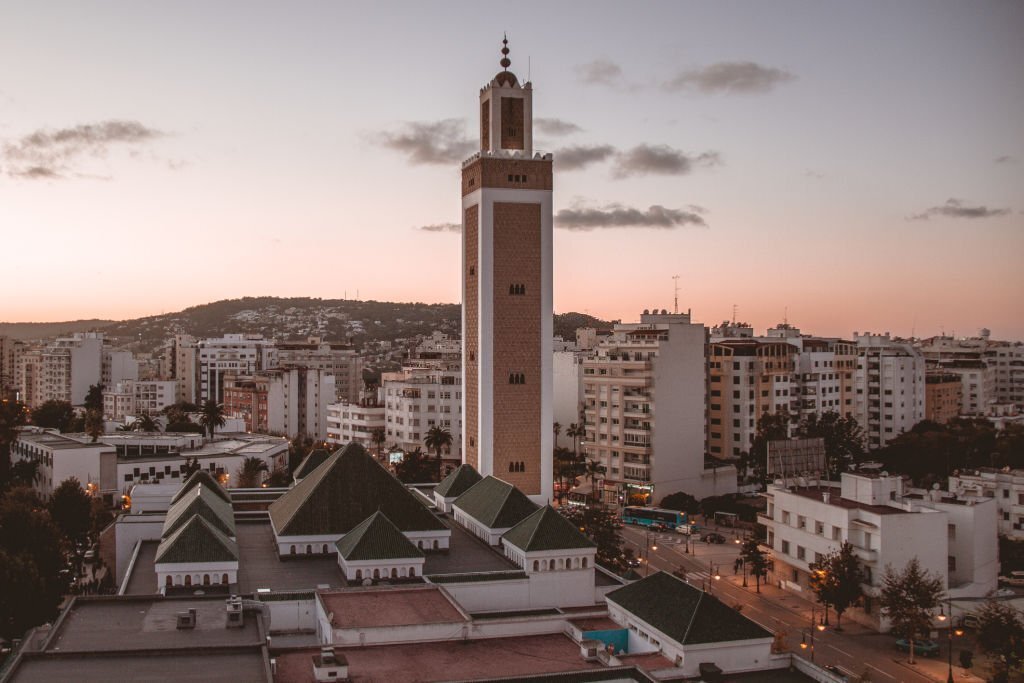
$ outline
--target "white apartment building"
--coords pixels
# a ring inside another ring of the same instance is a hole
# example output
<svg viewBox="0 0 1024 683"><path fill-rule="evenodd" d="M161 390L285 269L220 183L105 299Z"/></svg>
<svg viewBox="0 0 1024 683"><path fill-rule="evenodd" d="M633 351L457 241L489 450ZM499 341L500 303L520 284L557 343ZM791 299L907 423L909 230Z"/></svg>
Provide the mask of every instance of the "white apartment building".
<svg viewBox="0 0 1024 683"><path fill-rule="evenodd" d="M225 375L252 375L258 372L278 366L276 349L272 340L265 339L260 335L227 334L220 338L212 338L199 341L196 348L198 377L197 390L198 404L211 399L222 404Z"/></svg>
<svg viewBox="0 0 1024 683"><path fill-rule="evenodd" d="M166 369L166 377L177 381L177 401L193 403L198 403L199 396L198 387L198 341L190 335L184 334L178 334L171 339L164 352L164 365Z"/></svg>
<svg viewBox="0 0 1024 683"><path fill-rule="evenodd" d="M925 417L925 361L921 352L910 344L891 339L888 333L883 335L854 332L857 349L857 366L854 375L854 415L864 430L868 449L877 449L887 444L889 440L910 429Z"/></svg>
<svg viewBox="0 0 1024 683"><path fill-rule="evenodd" d="M104 391L112 389L118 382L139 380L139 364L130 351L118 350L104 348L102 358L101 379Z"/></svg>
<svg viewBox="0 0 1024 683"><path fill-rule="evenodd" d="M27 354L23 357L22 376L23 385L21 389L23 395L31 398L30 407L36 407L49 400L67 401L75 405L83 405L90 386L101 384L103 359L103 333L76 333L70 337L58 338L42 347L37 353Z"/></svg>
<svg viewBox="0 0 1024 683"><path fill-rule="evenodd" d="M578 424L582 422L581 417L583 393L583 363L590 353L572 350L556 350L553 354L552 372L553 384L553 419L560 427L560 433L556 440L555 446L564 446L571 447L571 441L566 434L570 424Z"/></svg>
<svg viewBox="0 0 1024 683"><path fill-rule="evenodd" d="M445 460L456 466L462 462L462 399L461 366L453 362L440 367L421 368L417 367L404 367L401 372L382 374L382 397L385 408L385 425L387 444L397 446L400 450L411 451L418 447L427 452L424 440L431 427L438 426L448 430L453 439L450 451L445 456Z"/></svg>
<svg viewBox="0 0 1024 683"><path fill-rule="evenodd" d="M639 323L616 324L610 336L598 343L594 356L583 361L583 397L586 422L583 450L587 458L598 462L607 469L603 480L596 482L606 503L627 502L631 496L647 496L653 503L674 492L684 491L698 498L736 492L736 473L733 467L705 469L706 334L703 325L691 322L690 315L663 312L643 312Z"/></svg>
<svg viewBox="0 0 1024 683"><path fill-rule="evenodd" d="M71 477L76 478L84 489L92 495L105 496L110 503L117 489L115 448L103 442L92 443L89 439L79 439L51 430L34 427L23 427L11 447L11 465L24 461L37 463L37 477L33 483L33 489L46 500L62 482Z"/></svg>
<svg viewBox="0 0 1024 683"><path fill-rule="evenodd" d="M267 398L267 429L272 433L285 435L290 438L305 437L320 440L327 438L327 406L335 401L335 377L327 370L293 367L274 369L261 373L268 377Z"/></svg>
<svg viewBox="0 0 1024 683"><path fill-rule="evenodd" d="M364 393L363 398L357 403L344 402L328 405L327 414L327 442L335 446L341 447L353 442L361 445L371 452L376 453L376 444L372 438L377 429L386 430L385 404L379 399L379 389L369 394Z"/></svg>
<svg viewBox="0 0 1024 683"><path fill-rule="evenodd" d="M144 414L155 415L177 401L178 383L172 380L133 381L128 380L119 382L104 392L104 414L107 419L122 422L127 416Z"/></svg>
<svg viewBox="0 0 1024 683"><path fill-rule="evenodd" d="M919 346L927 361L929 368L958 374L961 378L963 393L963 414L980 416L989 415L995 405L1016 405L1024 408L1024 343L991 340L989 330L982 330L980 336L968 338L956 338L949 336L940 336L920 341Z"/></svg>
<svg viewBox="0 0 1024 683"><path fill-rule="evenodd" d="M285 368L305 368L325 371L334 377L336 396L331 402L340 401L354 401L358 399L362 386L362 362L355 349L348 345L328 343L317 337L312 337L303 343L289 342L276 344L278 366Z"/></svg>
<svg viewBox="0 0 1024 683"><path fill-rule="evenodd" d="M969 496L982 497L995 500L998 510L998 534L1017 540L1024 540L1024 470L983 468L978 470L964 471L949 477L948 487L950 492L960 496Z"/></svg>
<svg viewBox="0 0 1024 683"><path fill-rule="evenodd" d="M905 490L902 477L843 473L840 482L775 481L764 494L768 501L767 512L758 518L767 528L766 544L770 549L773 562L772 583L782 588L798 592L809 592L809 565L849 541L867 573L865 609L854 611L853 617L887 629L875 602L887 567L902 570L911 559L917 558L923 568L939 576L953 599L982 597L996 587L998 568L996 505L991 499L972 497L952 497L941 491Z"/></svg>

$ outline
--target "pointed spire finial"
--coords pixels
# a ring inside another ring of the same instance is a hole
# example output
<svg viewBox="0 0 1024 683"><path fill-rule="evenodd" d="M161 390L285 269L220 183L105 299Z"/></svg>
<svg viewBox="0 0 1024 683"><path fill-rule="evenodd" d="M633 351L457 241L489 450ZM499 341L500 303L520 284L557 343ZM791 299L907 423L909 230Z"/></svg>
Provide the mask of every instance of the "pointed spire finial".
<svg viewBox="0 0 1024 683"><path fill-rule="evenodd" d="M504 57L500 60L500 64L506 72L508 68L512 63L508 57L510 51L508 47L507 32L503 38L503 48L500 50Z"/></svg>

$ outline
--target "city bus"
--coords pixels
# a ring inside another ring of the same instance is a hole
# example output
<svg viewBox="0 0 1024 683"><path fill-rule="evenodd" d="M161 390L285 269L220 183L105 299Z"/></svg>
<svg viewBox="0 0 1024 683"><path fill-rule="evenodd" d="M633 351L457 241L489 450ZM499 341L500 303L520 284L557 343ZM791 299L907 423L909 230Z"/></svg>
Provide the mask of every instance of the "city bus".
<svg viewBox="0 0 1024 683"><path fill-rule="evenodd" d="M627 524L634 524L649 527L653 524L659 524L673 531L679 526L688 525L687 513L683 512L653 507L624 507L622 514L622 523Z"/></svg>

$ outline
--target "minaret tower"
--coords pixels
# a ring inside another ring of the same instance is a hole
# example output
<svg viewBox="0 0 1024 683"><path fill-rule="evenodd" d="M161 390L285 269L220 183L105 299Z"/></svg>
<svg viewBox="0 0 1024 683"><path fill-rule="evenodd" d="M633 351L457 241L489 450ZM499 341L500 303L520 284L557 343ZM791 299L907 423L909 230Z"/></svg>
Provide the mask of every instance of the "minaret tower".
<svg viewBox="0 0 1024 683"><path fill-rule="evenodd" d="M553 494L552 371L552 155L532 153L532 84L520 84L511 70L507 37L503 42L501 70L480 92L480 151L462 164L463 405L463 459L484 475L493 475L513 484L537 502L548 502Z"/></svg>

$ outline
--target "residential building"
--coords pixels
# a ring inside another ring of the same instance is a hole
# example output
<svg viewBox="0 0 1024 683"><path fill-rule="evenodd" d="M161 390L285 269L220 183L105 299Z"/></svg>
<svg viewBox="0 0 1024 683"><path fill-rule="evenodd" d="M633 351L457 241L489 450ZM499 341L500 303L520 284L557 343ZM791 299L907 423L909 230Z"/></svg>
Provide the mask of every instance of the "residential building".
<svg viewBox="0 0 1024 683"><path fill-rule="evenodd" d="M1016 342L992 340L988 329L983 329L978 337L956 338L949 336L939 336L921 340L918 344L928 363L929 368L959 374L963 386L963 414L980 416L989 414L991 405L1011 404L1024 409L1024 342Z"/></svg>
<svg viewBox="0 0 1024 683"><path fill-rule="evenodd" d="M837 550L844 541L851 544L867 575L865 590L867 597L864 610L854 615L887 629L886 621L880 618L877 601L886 568L902 569L912 559L917 559L922 567L938 576L953 598L981 598L995 588L998 571L997 508L993 500L975 496L952 496L940 491L910 491L901 477L843 473L839 482L792 479L775 481L764 495L768 499L767 512L758 518L767 527L767 543L775 566L770 581L782 588L799 592L809 591L810 564Z"/></svg>
<svg viewBox="0 0 1024 683"><path fill-rule="evenodd" d="M198 356L198 341L190 335L184 334L177 334L169 342L164 354L164 364L167 369L167 377L178 382L177 402L199 403L198 383L199 379Z"/></svg>
<svg viewBox="0 0 1024 683"><path fill-rule="evenodd" d="M699 498L736 492L735 467L705 469L705 399L707 392L706 334L703 325L692 322L689 314L644 311L638 323L616 324L610 336L599 343L594 356L583 360L583 397L586 422L583 448L586 457L607 468L599 484L601 498L610 503L624 502L638 496L655 502L674 492L684 491Z"/></svg>
<svg viewBox="0 0 1024 683"><path fill-rule="evenodd" d="M199 404L210 399L222 404L224 400L223 393L226 375L249 375L278 366L276 350L272 340L265 339L260 335L227 334L220 338L203 339L197 343L197 396ZM187 347L183 347L183 351L187 351Z"/></svg>
<svg viewBox="0 0 1024 683"><path fill-rule="evenodd" d="M104 348L102 357L101 382L105 391L113 388L117 383L125 381L134 381L139 379L139 364L130 351L119 350Z"/></svg>
<svg viewBox="0 0 1024 683"><path fill-rule="evenodd" d="M178 383L172 380L155 380L149 381L123 380L104 391L104 414L107 419L122 422L126 417L143 414L154 415L176 402Z"/></svg>
<svg viewBox="0 0 1024 683"><path fill-rule="evenodd" d="M385 408L385 424L387 444L395 446L404 451L411 451L418 447L426 451L424 440L431 427L437 426L448 430L452 435L452 443L444 458L449 468L454 470L462 461L462 403L463 394L461 366L457 363L449 362L444 365L424 368L406 366L399 372L382 374L382 396Z"/></svg>
<svg viewBox="0 0 1024 683"><path fill-rule="evenodd" d="M325 371L334 377L336 396L331 402L357 400L363 385L362 378L362 360L351 345L326 342L319 337L309 337L306 342L280 342L276 344L278 366L284 368L305 368Z"/></svg>
<svg viewBox="0 0 1024 683"><path fill-rule="evenodd" d="M962 380L960 375L941 371L928 371L926 377L925 419L942 425L961 414L962 392Z"/></svg>
<svg viewBox="0 0 1024 683"><path fill-rule="evenodd" d="M364 392L363 398L357 403L339 403L327 405L327 442L335 446L344 446L350 443L357 443L374 451L378 446L373 437L377 430L386 431L386 407L379 397L379 390ZM384 446L387 442L379 444Z"/></svg>
<svg viewBox="0 0 1024 683"><path fill-rule="evenodd" d="M11 463L26 462L35 463L37 467L36 477L32 484L33 488L42 498L47 499L62 482L72 477L76 478L84 489L92 495L105 497L109 504L118 490L115 449L105 442L94 443L87 439L80 439L51 430L34 427L22 427L11 447Z"/></svg>
<svg viewBox="0 0 1024 683"><path fill-rule="evenodd" d="M533 152L532 83L520 83L504 59L503 68L480 91L480 150L462 164L462 320L465 405L463 435L464 461L474 466L483 475L500 474L541 504L551 500L553 491L552 343L553 331L552 286L552 155Z"/></svg>
<svg viewBox="0 0 1024 683"><path fill-rule="evenodd" d="M889 334L859 334L854 332L857 349L857 367L854 375L855 385L854 414L865 433L868 449L876 449L885 445L892 439L911 428L925 418L925 362L922 353L911 344L890 338Z"/></svg>
<svg viewBox="0 0 1024 683"><path fill-rule="evenodd" d="M242 418L247 432L265 433L269 430L268 405L269 378L265 375L253 376L228 376L225 381L224 396L224 411L225 415Z"/></svg>
<svg viewBox="0 0 1024 683"><path fill-rule="evenodd" d="M293 367L268 370L264 373L268 379L266 396L267 412L267 428L270 433L282 434L292 438L310 438L323 441L327 435L327 406L335 400L334 376L327 370Z"/></svg>
<svg viewBox="0 0 1024 683"><path fill-rule="evenodd" d="M18 352L23 345L16 340L6 335L0 335L0 400L18 392L18 387L16 383L16 358Z"/></svg>
<svg viewBox="0 0 1024 683"><path fill-rule="evenodd" d="M23 393L31 399L30 407L36 407L49 400L67 401L75 405L83 405L90 386L101 384L103 359L103 334L88 332L60 338L46 344L35 354L27 354L24 358Z"/></svg>
<svg viewBox="0 0 1024 683"><path fill-rule="evenodd" d="M1018 540L1024 540L1024 470L1006 468L997 470L992 467L955 472L949 479L948 490L958 496L969 496L980 497L994 500L998 509L997 519L999 535Z"/></svg>
<svg viewBox="0 0 1024 683"><path fill-rule="evenodd" d="M553 352L552 374L553 388L552 394L554 422L560 426L560 434L556 436L555 447L570 443L566 433L571 424L582 424L581 416L583 393L583 363L590 353L573 350L563 350Z"/></svg>

